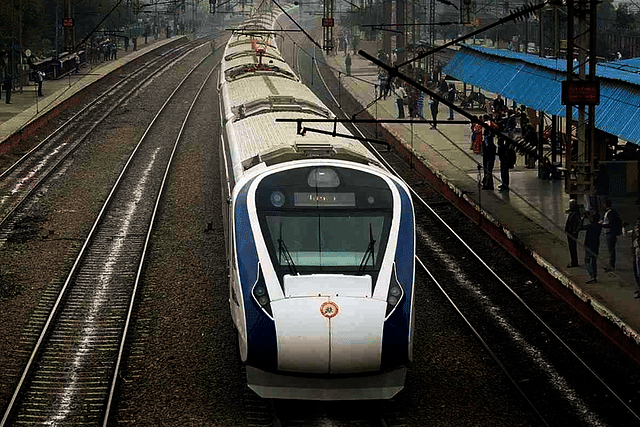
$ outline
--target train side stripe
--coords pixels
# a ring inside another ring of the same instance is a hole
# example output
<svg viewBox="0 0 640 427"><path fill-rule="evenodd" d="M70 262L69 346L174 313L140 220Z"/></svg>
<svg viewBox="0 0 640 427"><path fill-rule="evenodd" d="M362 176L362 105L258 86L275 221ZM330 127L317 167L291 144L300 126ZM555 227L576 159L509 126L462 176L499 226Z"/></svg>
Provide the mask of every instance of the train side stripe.
<svg viewBox="0 0 640 427"><path fill-rule="evenodd" d="M410 360L409 347L411 319L414 279L415 225L413 207L411 199L404 188L396 183L401 197L401 209L402 213L398 235L398 244L396 248L394 272L405 293L400 305L387 320L384 327L382 351L382 367L388 367L406 363Z"/></svg>
<svg viewBox="0 0 640 427"><path fill-rule="evenodd" d="M247 207L247 196L253 180L249 180L238 193L234 206L234 218L235 238L239 276L242 288L247 328L247 344L248 350L247 363L269 370L277 369L277 346L275 324L257 305L252 298L252 288L259 276L259 262Z"/></svg>

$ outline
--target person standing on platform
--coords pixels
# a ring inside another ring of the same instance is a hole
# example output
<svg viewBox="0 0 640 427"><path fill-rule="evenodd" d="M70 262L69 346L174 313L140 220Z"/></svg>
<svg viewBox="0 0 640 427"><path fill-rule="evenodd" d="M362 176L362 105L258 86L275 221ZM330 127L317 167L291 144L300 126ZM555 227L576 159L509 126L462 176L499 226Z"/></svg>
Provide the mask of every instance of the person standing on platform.
<svg viewBox="0 0 640 427"><path fill-rule="evenodd" d="M433 122L431 128L432 129L437 129L437 118L439 107L439 102L436 98L432 97L431 96L430 103L430 109Z"/></svg>
<svg viewBox="0 0 640 427"><path fill-rule="evenodd" d="M448 83L446 82L444 77L442 77L439 82L438 85L438 90L440 95L445 97L449 89Z"/></svg>
<svg viewBox="0 0 640 427"><path fill-rule="evenodd" d="M414 119L415 115L416 98L417 94L414 87L408 87L407 91L408 93L408 102L407 102L409 117Z"/></svg>
<svg viewBox="0 0 640 427"><path fill-rule="evenodd" d="M456 94L456 91L455 86L452 82L449 87L449 89L447 93L447 100L452 103L454 103ZM448 120L454 120L454 112L453 108L449 107L449 115Z"/></svg>
<svg viewBox="0 0 640 427"><path fill-rule="evenodd" d="M474 153L479 154L482 152L483 138L483 129L481 125L477 123L472 122L471 127L472 132L471 139L472 149ZM482 117L477 115L477 119L481 121Z"/></svg>
<svg viewBox="0 0 640 427"><path fill-rule="evenodd" d="M637 288L635 292L635 299L640 299L640 217L638 217L635 222L631 235L631 245L633 260L633 268L634 276Z"/></svg>
<svg viewBox="0 0 640 427"><path fill-rule="evenodd" d="M392 91L392 83L391 76L387 74L383 74L383 91L384 89L383 97L386 101L387 96L389 96L391 91Z"/></svg>
<svg viewBox="0 0 640 427"><path fill-rule="evenodd" d="M403 118L405 117L404 112L404 99L407 97L405 89L404 89L401 84L394 92L396 96L396 102L398 110L398 118Z"/></svg>
<svg viewBox="0 0 640 427"><path fill-rule="evenodd" d="M503 138L499 137L498 140L498 149L497 154L500 161L500 167L501 183L499 187L499 192L508 192L510 180L509 171L513 166L514 160L512 156L515 156L515 151L512 151L513 149L507 146Z"/></svg>
<svg viewBox="0 0 640 427"><path fill-rule="evenodd" d="M345 63L346 71L347 76L351 76L351 68L352 62L351 57L349 53L348 52L345 59Z"/></svg>
<svg viewBox="0 0 640 427"><path fill-rule="evenodd" d="M45 74L41 71L37 70L35 74L37 85L38 83L38 97L40 97L44 96L42 88L43 88L43 83Z"/></svg>
<svg viewBox="0 0 640 427"><path fill-rule="evenodd" d="M538 137L533 126L527 122L524 127L522 131L523 138L528 150L525 156L525 168L530 169L535 168L535 157L530 153L537 149L537 143Z"/></svg>
<svg viewBox="0 0 640 427"><path fill-rule="evenodd" d="M508 110L508 115L506 127L506 131L509 137L513 139L515 138L516 122L516 115L514 110Z"/></svg>
<svg viewBox="0 0 640 427"><path fill-rule="evenodd" d="M590 277L586 283L597 283L597 259L599 251L601 229L602 228L599 222L600 218L599 214L594 211L588 211L584 214L578 231L586 230L585 241L584 239L585 251L585 266ZM583 223L585 218L589 218L589 224L585 225Z"/></svg>
<svg viewBox="0 0 640 427"><path fill-rule="evenodd" d="M578 267L577 244L577 240L581 221L577 201L574 199L570 199L569 203L568 216L565 225L565 233L567 234L570 256L570 263L566 266L569 268Z"/></svg>
<svg viewBox="0 0 640 427"><path fill-rule="evenodd" d="M482 156L484 173L482 189L485 190L493 190L494 186L492 172L495 164L496 148L493 132L483 127L483 137ZM484 119L485 123L491 127L493 127L489 116L485 114Z"/></svg>
<svg viewBox="0 0 640 427"><path fill-rule="evenodd" d="M505 104L500 95L498 94L496 98L493 102L493 109L494 115L495 113L497 117L501 117L502 113L505 108Z"/></svg>
<svg viewBox="0 0 640 427"><path fill-rule="evenodd" d="M616 210L612 208L612 202L608 198L605 202L606 209L602 220L600 223L604 231L604 236L609 254L609 264L604 270L608 272L615 270L616 258L616 248L617 238L622 232L622 221L620 216Z"/></svg>
<svg viewBox="0 0 640 427"><path fill-rule="evenodd" d="M526 107L525 105L520 105L519 118L520 129L523 136L524 136L526 126L530 123Z"/></svg>
<svg viewBox="0 0 640 427"><path fill-rule="evenodd" d="M7 66L5 69L4 86L4 88L6 92L6 104L10 104L12 85L13 84L11 71Z"/></svg>

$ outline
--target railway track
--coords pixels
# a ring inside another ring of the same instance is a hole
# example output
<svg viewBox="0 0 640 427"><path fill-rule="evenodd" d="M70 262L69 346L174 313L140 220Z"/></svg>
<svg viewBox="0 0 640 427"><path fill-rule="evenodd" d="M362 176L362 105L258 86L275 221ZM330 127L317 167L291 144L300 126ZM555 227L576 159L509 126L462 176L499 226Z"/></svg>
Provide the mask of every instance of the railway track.
<svg viewBox="0 0 640 427"><path fill-rule="evenodd" d="M99 96L62 124L48 137L22 157L0 175L0 245L4 244L20 221L24 219L24 211L19 209L26 204L32 205L37 200L36 191L60 166L113 111L125 102L148 81L184 56L201 46L202 41L193 41L167 50L144 64L112 85Z"/></svg>
<svg viewBox="0 0 640 427"><path fill-rule="evenodd" d="M118 382L118 374L122 358L126 353L127 334L156 213L161 200L167 175L183 130L194 103L213 71L207 64L208 55L188 73L162 106L138 143L113 187L47 317L1 422L0 426L44 424L87 425L107 425Z"/></svg>
<svg viewBox="0 0 640 427"><path fill-rule="evenodd" d="M598 373L603 368L593 366L595 361L589 361L576 350L522 298L510 284L519 282L523 274L514 274L509 270L522 269L513 258L510 263L491 261L487 262L467 242L473 233L468 231L464 237L442 218L449 218L455 209L451 205L436 202L439 206L433 208L420 196L419 191L412 189L417 221L417 274L427 275L425 282L435 284L512 384L514 389L542 425L638 425L640 421L640 401L633 387L625 386L609 371L607 376ZM378 153L374 146L369 146L390 169L406 180L419 184L423 183L406 164L393 153ZM527 290L533 285L531 280L522 280L521 287ZM402 168L401 173L395 170L396 165ZM388 163L389 158L395 163L393 167ZM354 127L355 133L364 134ZM504 264L500 270L494 266ZM455 260L464 259L462 263Z"/></svg>

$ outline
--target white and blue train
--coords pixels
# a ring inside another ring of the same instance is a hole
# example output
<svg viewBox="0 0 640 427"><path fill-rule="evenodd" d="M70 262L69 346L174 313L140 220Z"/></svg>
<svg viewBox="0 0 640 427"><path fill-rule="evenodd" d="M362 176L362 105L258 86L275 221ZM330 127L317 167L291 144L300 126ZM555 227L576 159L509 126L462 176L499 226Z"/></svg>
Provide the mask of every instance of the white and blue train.
<svg viewBox="0 0 640 427"><path fill-rule="evenodd" d="M230 278L230 309L238 334L241 359L246 365L248 386L264 398L328 400L389 399L403 388L407 367L412 357L415 232L414 212L411 197L405 184L382 168L378 160L357 140L318 134L297 135L295 123L275 122L279 118L334 118L327 108L284 61L273 38L258 32L272 29L277 15L265 12L242 24L226 45L219 78L221 125L220 155L223 184L223 212ZM317 128L333 131L333 123L319 123ZM347 135L349 131L339 124L337 131Z"/></svg>

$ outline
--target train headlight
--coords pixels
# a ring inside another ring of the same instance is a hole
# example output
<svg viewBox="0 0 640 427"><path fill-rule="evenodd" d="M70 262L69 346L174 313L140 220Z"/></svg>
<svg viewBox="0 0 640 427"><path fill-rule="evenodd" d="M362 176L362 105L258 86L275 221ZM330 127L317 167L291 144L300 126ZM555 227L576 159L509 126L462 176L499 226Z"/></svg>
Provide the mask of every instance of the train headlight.
<svg viewBox="0 0 640 427"><path fill-rule="evenodd" d="M265 312L270 316L272 316L272 311L270 305L270 299L267 291L262 272L261 268L258 279L254 285L252 290L252 294L255 301L260 307Z"/></svg>
<svg viewBox="0 0 640 427"><path fill-rule="evenodd" d="M395 267L392 272L391 278L391 282L389 288L387 298L387 307L385 319L389 317L392 313L396 307L403 296L404 292L401 286L398 282L395 273Z"/></svg>
<svg viewBox="0 0 640 427"><path fill-rule="evenodd" d="M394 297L398 297L401 296L402 292L400 288L397 286L392 286L389 291L390 295Z"/></svg>
<svg viewBox="0 0 640 427"><path fill-rule="evenodd" d="M275 191L271 193L270 200L273 206L277 207L281 207L284 205L285 201L285 197L283 193L279 191Z"/></svg>
<svg viewBox="0 0 640 427"><path fill-rule="evenodd" d="M398 302L401 296L402 296L402 292L401 290L398 286L392 285L389 290L388 298L387 299L387 303L392 306L395 306Z"/></svg>

